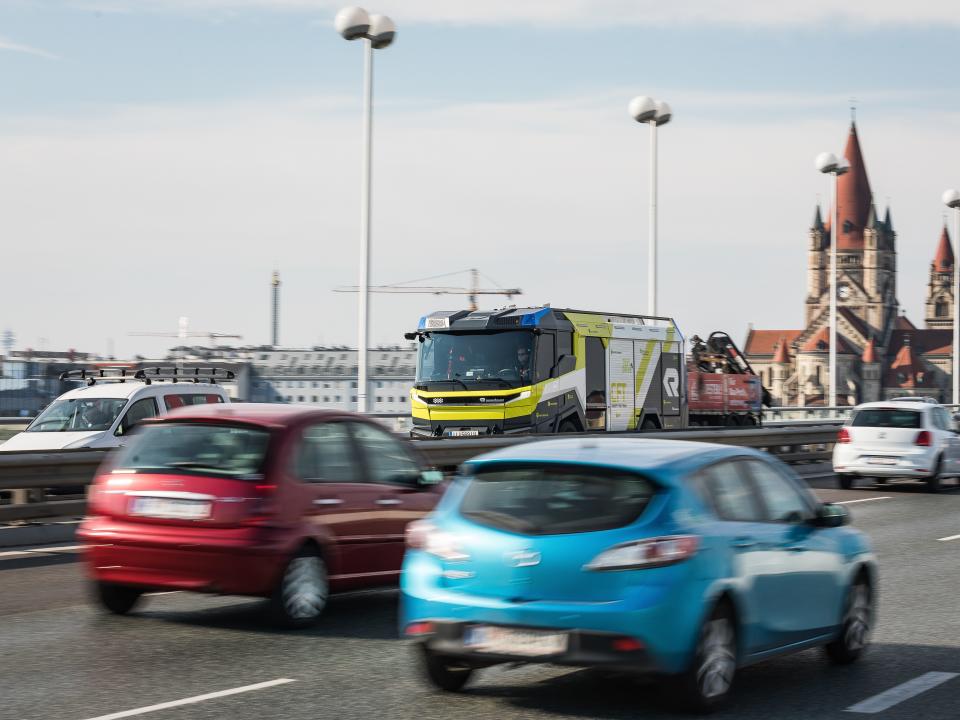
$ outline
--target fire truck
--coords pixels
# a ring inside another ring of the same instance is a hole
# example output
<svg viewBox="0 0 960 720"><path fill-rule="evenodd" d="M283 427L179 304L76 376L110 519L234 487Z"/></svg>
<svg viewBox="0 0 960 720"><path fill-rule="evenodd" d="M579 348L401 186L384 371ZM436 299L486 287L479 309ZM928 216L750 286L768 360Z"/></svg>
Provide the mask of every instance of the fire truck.
<svg viewBox="0 0 960 720"><path fill-rule="evenodd" d="M693 424L755 424L760 418L761 390L759 380L730 360L737 351L730 340L728 347L715 332L708 343L694 343L698 353L692 366L685 361L685 339L672 318L552 308L548 305L524 308L511 307L487 311L440 311L421 317L416 330L404 336L419 343L416 376L410 395L413 438L460 437L538 433L642 431L685 428Z"/></svg>

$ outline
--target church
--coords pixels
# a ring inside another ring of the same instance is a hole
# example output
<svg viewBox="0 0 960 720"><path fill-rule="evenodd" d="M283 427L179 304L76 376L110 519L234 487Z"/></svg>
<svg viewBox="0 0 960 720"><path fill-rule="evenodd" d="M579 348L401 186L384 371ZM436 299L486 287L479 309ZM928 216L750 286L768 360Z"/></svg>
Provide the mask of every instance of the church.
<svg viewBox="0 0 960 720"><path fill-rule="evenodd" d="M749 330L743 351L778 406L811 406L827 404L829 399L830 285L830 242L837 236L837 404L850 405L905 395L923 395L948 403L951 393L952 332L954 307L953 282L955 260L948 231L945 225L933 254L925 308L925 328L917 328L899 309L896 290L896 236L889 206L881 219L875 207L855 122L851 124L844 155L851 168L838 179L838 234L831 227L832 211L825 220L818 205L809 231L807 285L803 329Z"/></svg>

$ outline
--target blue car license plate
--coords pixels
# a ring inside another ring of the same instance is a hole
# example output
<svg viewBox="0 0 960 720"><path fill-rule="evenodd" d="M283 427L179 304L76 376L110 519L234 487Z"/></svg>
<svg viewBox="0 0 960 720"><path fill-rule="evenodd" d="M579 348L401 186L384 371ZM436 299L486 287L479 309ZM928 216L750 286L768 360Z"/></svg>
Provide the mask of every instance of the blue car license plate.
<svg viewBox="0 0 960 720"><path fill-rule="evenodd" d="M565 652L568 646L568 634L479 625L466 628L464 635L464 643L467 648L480 652L531 657L555 655Z"/></svg>

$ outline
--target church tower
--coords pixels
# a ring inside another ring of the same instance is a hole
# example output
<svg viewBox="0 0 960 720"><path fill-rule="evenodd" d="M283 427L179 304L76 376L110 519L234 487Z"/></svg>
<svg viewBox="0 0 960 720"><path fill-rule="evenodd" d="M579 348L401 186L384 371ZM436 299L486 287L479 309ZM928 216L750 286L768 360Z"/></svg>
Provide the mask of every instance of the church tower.
<svg viewBox="0 0 960 720"><path fill-rule="evenodd" d="M852 121L844 153L850 167L837 181L838 228L832 228L833 212L822 222L818 212L809 234L808 271L808 296L805 316L808 324L819 315L829 311L829 251L831 242L837 241L838 305L845 307L867 325L876 337L883 337L886 330L896 319L898 303L896 299L896 238L888 208L884 220L879 218L874 202L856 125Z"/></svg>
<svg viewBox="0 0 960 720"><path fill-rule="evenodd" d="M949 234L945 223L940 238L935 257L931 265L928 286L926 304L926 327L933 329L949 329L953 327L954 297L953 287L954 281L955 260Z"/></svg>

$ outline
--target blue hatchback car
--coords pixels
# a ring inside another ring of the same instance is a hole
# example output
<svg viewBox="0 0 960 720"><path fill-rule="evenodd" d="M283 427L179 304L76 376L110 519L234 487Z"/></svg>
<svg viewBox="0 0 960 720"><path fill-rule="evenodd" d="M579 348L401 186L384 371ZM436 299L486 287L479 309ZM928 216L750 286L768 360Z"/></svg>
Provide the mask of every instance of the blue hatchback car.
<svg viewBox="0 0 960 720"><path fill-rule="evenodd" d="M477 668L509 662L611 667L669 676L681 686L675 695L696 710L710 710L729 695L737 668L780 654L822 645L834 663L852 663L866 647L874 618L877 567L866 536L846 526L850 518L844 506L821 504L787 466L768 455L745 448L680 441L591 437L553 440L515 446L484 455L466 463L431 516L408 526L408 547L401 584L401 633L416 640L427 679L442 690L460 691Z"/></svg>

